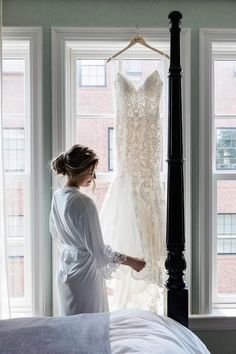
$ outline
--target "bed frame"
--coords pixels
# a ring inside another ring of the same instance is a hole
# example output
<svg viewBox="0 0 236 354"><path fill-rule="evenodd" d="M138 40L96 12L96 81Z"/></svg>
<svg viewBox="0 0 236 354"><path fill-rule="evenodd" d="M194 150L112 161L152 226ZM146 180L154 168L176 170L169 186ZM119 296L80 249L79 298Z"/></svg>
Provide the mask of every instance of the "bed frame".
<svg viewBox="0 0 236 354"><path fill-rule="evenodd" d="M186 267L186 263L184 255L185 245L184 210L184 194L183 165L184 161L183 156L182 126L181 81L180 48L180 23L183 15L177 11L173 11L168 16L171 24L170 31L170 56L169 79L169 103L168 126L168 156L167 161L168 165L167 186L167 225L166 230L167 258L165 264L167 270L168 278L166 283L167 315L188 327L188 292L183 278Z"/></svg>

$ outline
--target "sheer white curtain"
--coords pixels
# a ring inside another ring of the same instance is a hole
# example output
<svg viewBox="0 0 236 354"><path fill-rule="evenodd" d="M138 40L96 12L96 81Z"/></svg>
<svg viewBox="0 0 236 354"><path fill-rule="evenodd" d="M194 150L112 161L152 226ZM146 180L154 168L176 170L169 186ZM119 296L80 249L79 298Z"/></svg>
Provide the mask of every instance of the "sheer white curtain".
<svg viewBox="0 0 236 354"><path fill-rule="evenodd" d="M2 107L2 0L0 0L0 319L10 318L9 301L8 290L7 267L7 242L6 227L5 202L4 173L4 165L3 142L3 130Z"/></svg>

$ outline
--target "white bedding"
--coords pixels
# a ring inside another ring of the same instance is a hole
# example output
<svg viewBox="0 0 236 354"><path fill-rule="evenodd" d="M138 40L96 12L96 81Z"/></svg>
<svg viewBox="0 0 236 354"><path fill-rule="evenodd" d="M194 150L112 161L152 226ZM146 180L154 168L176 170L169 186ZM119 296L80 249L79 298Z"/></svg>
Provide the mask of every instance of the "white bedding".
<svg viewBox="0 0 236 354"><path fill-rule="evenodd" d="M167 317L157 315L148 311L127 309L109 313L86 314L62 317L24 318L0 321L0 354L73 354L161 354L209 354L209 352L201 341L189 330L183 326Z"/></svg>
<svg viewBox="0 0 236 354"><path fill-rule="evenodd" d="M110 334L111 350L112 354L128 354L132 353L139 354L198 354L208 354L210 353L202 342L189 330L177 322L165 316L160 316L150 312L141 310L133 310L129 309L111 313L110 318Z"/></svg>

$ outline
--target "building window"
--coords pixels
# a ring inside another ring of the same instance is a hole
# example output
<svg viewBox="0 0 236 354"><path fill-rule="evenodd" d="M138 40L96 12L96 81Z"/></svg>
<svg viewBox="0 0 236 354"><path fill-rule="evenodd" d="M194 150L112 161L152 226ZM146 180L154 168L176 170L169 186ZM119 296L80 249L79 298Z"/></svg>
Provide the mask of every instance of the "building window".
<svg viewBox="0 0 236 354"><path fill-rule="evenodd" d="M143 74L142 69L142 61L140 60L127 60L127 67L126 72L128 77L130 77L135 81L139 81Z"/></svg>
<svg viewBox="0 0 236 354"><path fill-rule="evenodd" d="M8 260L9 282L9 294L10 298L16 300L20 298L24 298L25 292L25 280L24 282L25 274L25 256L27 252L25 254L25 242L24 238L25 234L24 221L24 215L11 215L7 217L7 225L8 243L7 247L8 253Z"/></svg>
<svg viewBox="0 0 236 354"><path fill-rule="evenodd" d="M218 232L218 236L221 235L236 235L236 214L218 214L217 217Z"/></svg>
<svg viewBox="0 0 236 354"><path fill-rule="evenodd" d="M114 160L114 128L108 128L108 171L113 171L114 167L113 168Z"/></svg>
<svg viewBox="0 0 236 354"><path fill-rule="evenodd" d="M24 127L21 127L17 128L4 128L3 131L3 138L4 160L4 165L5 171L10 172L23 172L25 169L25 131Z"/></svg>
<svg viewBox="0 0 236 354"><path fill-rule="evenodd" d="M236 128L217 128L217 145L216 150L217 148L216 161L216 167L217 169L228 170L236 169Z"/></svg>
<svg viewBox="0 0 236 354"><path fill-rule="evenodd" d="M77 65L79 84L80 87L105 87L106 85L106 70L105 61L103 60L77 60Z"/></svg>
<svg viewBox="0 0 236 354"><path fill-rule="evenodd" d="M9 238L13 238L15 237L20 238L24 237L24 215L9 215L7 219L7 230L8 236Z"/></svg>
<svg viewBox="0 0 236 354"><path fill-rule="evenodd" d="M220 254L236 254L236 214L218 214L217 217L217 253Z"/></svg>
<svg viewBox="0 0 236 354"><path fill-rule="evenodd" d="M220 254L227 254L231 255L232 254L236 254L236 238L219 238L218 236L217 245L217 253Z"/></svg>

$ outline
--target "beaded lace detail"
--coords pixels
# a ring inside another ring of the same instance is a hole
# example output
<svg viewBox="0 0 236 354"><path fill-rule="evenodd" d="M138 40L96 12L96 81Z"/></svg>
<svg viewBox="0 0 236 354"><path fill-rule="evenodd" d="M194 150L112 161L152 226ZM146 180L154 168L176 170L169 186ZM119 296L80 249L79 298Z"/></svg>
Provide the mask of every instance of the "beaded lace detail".
<svg viewBox="0 0 236 354"><path fill-rule="evenodd" d="M161 160L161 122L159 116L159 103L162 90L162 82L158 72L154 71L137 90L133 83L118 72L116 84L117 96L117 117L116 128L117 150L117 171L132 174L141 175L152 174L155 167L160 172Z"/></svg>
<svg viewBox="0 0 236 354"><path fill-rule="evenodd" d="M111 246L107 245L106 244L104 251L104 258L107 262L104 266L100 267L100 269L103 275L106 279L110 279L112 278L111 274L118 269L118 268L123 262L127 260L127 256L118 252L112 250Z"/></svg>
<svg viewBox="0 0 236 354"><path fill-rule="evenodd" d="M101 211L101 223L106 242L111 244L114 249L119 250L126 254L143 257L148 265L140 272L131 271L133 278L148 281L163 286L165 252L165 202L163 186L160 179L161 163L161 149L162 139L161 122L159 112L159 105L163 85L158 72L154 71L138 89L129 79L118 73L116 81L116 103L117 107L116 130L116 165L114 171L114 178Z"/></svg>
<svg viewBox="0 0 236 354"><path fill-rule="evenodd" d="M118 73L116 86L117 92L117 115L119 118L116 125L117 137L117 159L118 163L117 170L119 174L132 176L132 183L136 217L140 237L139 241L147 264L144 270L138 273L133 270L132 274L135 279L143 279L153 281L159 284L163 282L163 273L165 253L164 233L164 204L165 206L163 187L160 181L161 159L161 122L159 112L159 104L163 85L158 72L154 71L139 88L136 88L132 82L121 74Z"/></svg>

